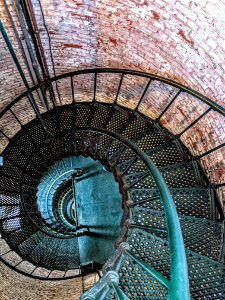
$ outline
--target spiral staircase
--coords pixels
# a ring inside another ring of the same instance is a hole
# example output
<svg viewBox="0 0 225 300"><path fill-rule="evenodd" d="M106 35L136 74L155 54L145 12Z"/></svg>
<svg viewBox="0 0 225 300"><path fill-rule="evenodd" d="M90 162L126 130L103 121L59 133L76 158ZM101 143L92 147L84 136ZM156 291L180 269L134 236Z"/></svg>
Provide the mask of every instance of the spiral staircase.
<svg viewBox="0 0 225 300"><path fill-rule="evenodd" d="M95 271L101 272L102 277L93 287L82 295L82 299L224 299L225 282L224 249L224 216L216 190L217 186L209 181L201 165L201 158L224 146L220 145L196 158L179 139L213 109L225 116L224 109L203 96L172 81L150 74L126 70L104 69L94 69L74 72L52 78L28 90L8 105L0 114L3 164L0 171L1 250L0 259L7 266L24 275L43 280L65 280ZM177 135L170 132L160 122L164 115L182 94L188 94L207 105L207 109ZM156 81L161 85L156 92L168 101L154 120L140 110L149 90ZM138 78L146 81L140 90L132 90L132 82ZM44 86L47 105L39 104L37 91L43 91ZM129 90L123 89L123 84L127 77L131 78ZM132 103L131 93L135 93L136 103ZM110 80L115 75L120 81Z"/></svg>

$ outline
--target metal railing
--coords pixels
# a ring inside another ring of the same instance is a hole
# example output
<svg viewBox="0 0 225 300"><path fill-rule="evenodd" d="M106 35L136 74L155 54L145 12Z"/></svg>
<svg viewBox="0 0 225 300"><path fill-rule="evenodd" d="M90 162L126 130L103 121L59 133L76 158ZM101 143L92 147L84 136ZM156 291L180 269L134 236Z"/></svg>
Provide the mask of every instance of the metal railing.
<svg viewBox="0 0 225 300"><path fill-rule="evenodd" d="M36 103L36 99L33 92L43 88L48 89L50 83L57 82L65 78L69 78L71 83L71 92L72 103L76 103L74 92L73 78L78 75L85 74L94 74L94 88L92 103L96 103L97 80L98 74L109 73L120 74L121 77L116 94L115 101L110 104L114 107L119 105L118 98L125 75L136 76L149 79L144 91L132 112L134 114L139 111L139 108L152 81L158 81L172 86L178 89L176 94L162 111L157 119L152 121L154 124L159 123L161 119L171 106L182 93L187 93L192 96L201 101L209 106L209 108L178 134L173 136L174 139L177 139L193 126L197 124L200 120L208 115L210 111L215 111L225 117L225 109L217 103L193 90L173 81L156 75L137 71L121 69L100 68L75 71L60 75L42 82L32 87L27 84L26 78L23 78L23 73L21 68L13 51L11 53L23 79L27 90L10 103L0 114L0 120L9 110L22 128L24 126L17 116L13 112L13 107L24 97L28 99L37 117L40 121L46 134L46 137L51 138L51 134L49 133L44 120ZM171 281L169 287L171 299L190 299L186 258L183 240L178 217L174 203L165 181L156 167L148 155L139 148L136 144L115 132L110 132L104 129L97 129L90 127L85 127L78 130L88 130L111 136L111 137L120 141L125 145L134 151L137 156L143 161L152 175L156 182L165 211L171 250ZM204 157L224 147L225 143L222 143L200 155L195 159L200 160ZM0 28L7 43L9 48L11 48L1 23ZM5 133L3 128L0 132L10 143L11 138ZM214 186L215 188L225 186L223 182ZM52 102L52 107L56 107L54 101L47 99ZM218 205L221 215L223 213Z"/></svg>

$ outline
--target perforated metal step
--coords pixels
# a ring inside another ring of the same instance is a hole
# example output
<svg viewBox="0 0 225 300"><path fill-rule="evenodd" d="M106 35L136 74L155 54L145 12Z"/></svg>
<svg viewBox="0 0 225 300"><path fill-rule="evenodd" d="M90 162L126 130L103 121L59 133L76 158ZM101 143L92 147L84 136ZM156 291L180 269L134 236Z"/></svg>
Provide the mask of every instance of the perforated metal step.
<svg viewBox="0 0 225 300"><path fill-rule="evenodd" d="M125 255L122 261L119 271L120 281L119 285L128 297L135 300L138 299L142 300L151 299L167 299L168 292L166 288L161 285L163 284L158 283L155 278L151 277L146 271L131 258Z"/></svg>
<svg viewBox="0 0 225 300"><path fill-rule="evenodd" d="M194 299L215 299L220 300L224 299L225 270L225 266L213 260L189 250L186 250L188 265L190 284L190 288L191 294ZM139 229L133 229L128 241L131 247L131 251L147 263L157 271L169 279L170 277L170 254L169 243L165 240Z"/></svg>
<svg viewBox="0 0 225 300"><path fill-rule="evenodd" d="M168 186L172 188L181 187L194 187L201 186L205 184L198 170L197 166L195 162L182 162L184 163L179 163L172 165L167 165L169 166L158 168L164 178ZM141 161L139 166L137 161L137 164L132 165L129 171L130 174L124 176L127 183L129 187L140 188L152 188L156 187L155 181L151 175L146 171L139 172L140 169L144 167ZM138 168L138 171L135 170Z"/></svg>
<svg viewBox="0 0 225 300"><path fill-rule="evenodd" d="M185 244L185 247L196 252L200 254L216 260L220 260L222 252L223 244L223 236L224 226L222 222L208 220L201 218L179 215L180 223ZM161 211L152 210L146 208L134 207L133 212L133 218L136 224L145 226L161 228L167 229L165 218L165 213Z"/></svg>
<svg viewBox="0 0 225 300"><path fill-rule="evenodd" d="M212 219L212 211L211 207L213 199L213 192L210 187L200 187L194 188L171 188L170 191L173 199L175 203L177 212L181 214L186 215L200 217L208 219ZM163 206L160 198L152 200L151 201L151 197L158 195L158 189L136 189L132 188L129 192L129 198L131 199L141 207L159 210L163 210Z"/></svg>

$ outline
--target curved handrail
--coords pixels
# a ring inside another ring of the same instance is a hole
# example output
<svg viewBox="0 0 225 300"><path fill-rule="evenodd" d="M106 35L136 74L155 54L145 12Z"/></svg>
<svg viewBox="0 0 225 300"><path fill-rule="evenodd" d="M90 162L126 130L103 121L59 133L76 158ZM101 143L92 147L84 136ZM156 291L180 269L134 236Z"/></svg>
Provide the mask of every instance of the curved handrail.
<svg viewBox="0 0 225 300"><path fill-rule="evenodd" d="M109 136L121 142L131 149L145 164L153 177L159 190L160 194L165 213L168 230L170 247L171 259L171 279L170 288L169 292L173 300L189 300L190 298L188 272L184 243L182 233L176 208L169 190L165 181L158 169L153 162L146 153L142 150L133 142L124 137L120 133L111 132L105 129L96 128L92 127L81 127L63 131L57 136L62 136L66 133L73 131L91 131L104 134ZM37 149L29 155L31 158ZM42 144L38 146L41 147Z"/></svg>
<svg viewBox="0 0 225 300"><path fill-rule="evenodd" d="M210 106L214 110L225 116L225 108L216 103L210 99L191 89L172 80L153 74L142 72L130 70L122 69L100 68L93 68L95 69L80 70L62 74L44 81L30 88L32 92L43 86L48 86L49 82L53 82L65 78L69 78L77 75L84 74L92 73L96 74L101 73L117 73L126 75L133 75L145 77L153 80L157 80L171 85L193 96ZM159 189L164 206L166 214L170 216L167 220L168 227L170 231L176 242L177 237L179 241L181 235L181 231L173 232L175 226L179 225L179 220L176 212L174 217L173 211L176 209L169 191L167 187L165 189L165 182L160 173L155 170L155 164L148 162L149 158L144 152L142 153L146 155L145 159L143 155L142 160L146 159L146 165L154 171L151 171L152 175L158 184ZM171 264L171 282L175 282L173 287L173 283L171 283L171 289L173 289L173 299L176 299L175 295L180 293L176 292L181 289L179 285L180 283L180 277L176 274L183 273L187 273L187 269L182 269L181 265L178 262L180 258L185 257L185 253L183 257L184 248L180 245L175 242L170 241L172 249L175 251L171 251L171 261L176 262L177 268L173 268L173 264ZM20 100L24 97L29 95L29 91L26 91L9 104L0 114L0 118L14 105ZM181 287L182 299L186 299L184 296L184 286ZM133 143L133 146L138 148L135 150L139 151L140 149ZM122 137L118 136L117 137L122 141ZM125 140L129 143L132 143L130 140ZM180 255L176 256L177 252ZM125 144L127 143L123 141ZM107 134L106 132L103 133Z"/></svg>
<svg viewBox="0 0 225 300"><path fill-rule="evenodd" d="M96 132L100 132L104 134L108 135L120 141L130 148L145 164L153 177L159 190L163 205L165 213L168 230L170 247L171 263L171 280L170 287L169 291L170 299L177 300L190 300L188 273L187 263L184 244L182 233L176 208L168 187L163 177L160 172L156 166L147 154L139 147L134 143L121 135L117 133L110 132L104 129L96 129L92 127L88 127L82 128L82 127L76 130L79 131L83 131L87 130Z"/></svg>
<svg viewBox="0 0 225 300"><path fill-rule="evenodd" d="M90 68L92 69L78 70L61 74L54 77L49 78L31 87L29 91L26 91L17 97L0 112L0 119L3 114L21 99L29 95L29 92L32 92L44 86L49 86L49 83L69 77L72 77L77 75L95 73L93 74L100 73L115 73L127 75L132 75L149 78L149 79L156 80L168 84L177 88L183 92L186 92L191 95L195 97L211 107L213 110L217 111L225 117L225 108L214 101L213 100L190 88L171 79L165 78L165 77L150 73L133 70L128 69L106 68Z"/></svg>

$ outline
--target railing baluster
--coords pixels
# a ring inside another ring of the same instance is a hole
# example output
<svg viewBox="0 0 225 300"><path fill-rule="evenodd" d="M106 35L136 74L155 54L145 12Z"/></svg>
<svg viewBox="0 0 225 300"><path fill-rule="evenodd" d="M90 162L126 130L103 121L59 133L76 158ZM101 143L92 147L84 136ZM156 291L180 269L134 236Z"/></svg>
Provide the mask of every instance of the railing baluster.
<svg viewBox="0 0 225 300"><path fill-rule="evenodd" d="M11 139L12 138L9 138L1 129L0 132L9 142Z"/></svg>
<svg viewBox="0 0 225 300"><path fill-rule="evenodd" d="M113 106L117 105L117 102L121 87L124 75L124 73L122 73L121 76L118 88L117 93L115 99L113 103Z"/></svg>
<svg viewBox="0 0 225 300"><path fill-rule="evenodd" d="M93 99L92 103L93 105L96 101L96 95L97 81L97 72L95 72L94 75L94 88Z"/></svg>
<svg viewBox="0 0 225 300"><path fill-rule="evenodd" d="M134 113L138 111L140 105L147 91L152 80L151 78L150 78L145 88L141 97L138 102L138 103L133 112L134 112Z"/></svg>
<svg viewBox="0 0 225 300"><path fill-rule="evenodd" d="M185 133L187 131L198 122L213 109L211 107L209 108L201 115L196 119L182 131L176 136L179 137Z"/></svg>
<svg viewBox="0 0 225 300"><path fill-rule="evenodd" d="M165 113L170 107L174 102L180 94L180 93L183 91L179 90L169 103L161 113L157 119L156 118L155 122L158 122L162 117Z"/></svg>
<svg viewBox="0 0 225 300"><path fill-rule="evenodd" d="M15 114L12 110L11 107L9 110L12 115L13 115L16 120L20 125L22 128L24 126Z"/></svg>
<svg viewBox="0 0 225 300"><path fill-rule="evenodd" d="M73 77L74 76L70 76L71 83L72 97L72 101L74 105L75 103L74 90Z"/></svg>
<svg viewBox="0 0 225 300"><path fill-rule="evenodd" d="M220 145L219 145L204 153L196 157L196 159L200 159L210 154L215 151L221 149L219 148L225 147L225 143L224 143Z"/></svg>

